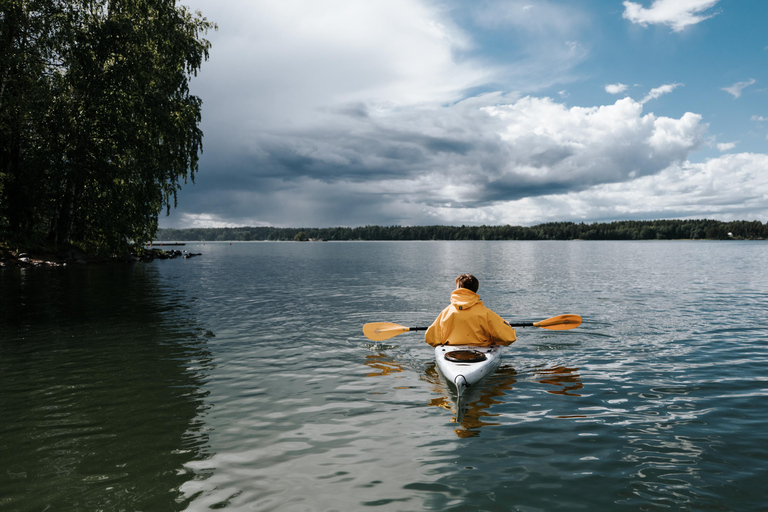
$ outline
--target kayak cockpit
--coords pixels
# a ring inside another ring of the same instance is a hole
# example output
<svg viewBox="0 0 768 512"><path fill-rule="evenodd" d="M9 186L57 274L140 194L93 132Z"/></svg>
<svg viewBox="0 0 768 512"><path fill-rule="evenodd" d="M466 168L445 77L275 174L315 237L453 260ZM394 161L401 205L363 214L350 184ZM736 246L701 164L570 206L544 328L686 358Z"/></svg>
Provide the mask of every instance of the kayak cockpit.
<svg viewBox="0 0 768 512"><path fill-rule="evenodd" d="M487 358L486 354L478 350L454 350L445 352L444 357L449 361L456 363L475 363L485 361Z"/></svg>

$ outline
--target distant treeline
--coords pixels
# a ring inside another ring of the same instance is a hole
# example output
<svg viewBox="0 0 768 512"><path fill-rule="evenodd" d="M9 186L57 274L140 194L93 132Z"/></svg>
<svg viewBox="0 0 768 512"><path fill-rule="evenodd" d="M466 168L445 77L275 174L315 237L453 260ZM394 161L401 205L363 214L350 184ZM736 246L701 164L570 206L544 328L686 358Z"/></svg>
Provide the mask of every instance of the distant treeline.
<svg viewBox="0 0 768 512"><path fill-rule="evenodd" d="M759 221L740 221L724 222L713 219L690 220L619 221L608 223L592 223L554 222L527 227L506 225L500 226L380 226L308 228L245 227L221 228L158 229L157 241L171 241L178 240L231 241L360 240L394 240L405 241L428 240L661 240L688 239L768 239L768 223L764 224Z"/></svg>

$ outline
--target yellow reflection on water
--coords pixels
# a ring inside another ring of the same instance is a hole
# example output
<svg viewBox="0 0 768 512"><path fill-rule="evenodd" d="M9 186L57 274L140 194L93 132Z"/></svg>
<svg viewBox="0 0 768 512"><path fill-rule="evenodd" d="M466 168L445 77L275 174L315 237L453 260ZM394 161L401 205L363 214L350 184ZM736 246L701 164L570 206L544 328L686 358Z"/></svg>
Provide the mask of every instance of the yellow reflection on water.
<svg viewBox="0 0 768 512"><path fill-rule="evenodd" d="M491 419L500 415L487 412L492 405L503 403L497 398L505 395L507 391L511 390L516 381L517 372L511 367L499 367L494 374L477 385L465 390L460 402L449 390L446 383L441 379L435 364L430 364L421 378L431 384L433 392L442 395L429 401L429 406L437 406L452 411L455 415L451 420L459 425L453 432L459 437L464 438L478 436L482 427L501 424Z"/></svg>
<svg viewBox="0 0 768 512"><path fill-rule="evenodd" d="M381 353L368 355L366 357L365 365L377 371L368 373L367 372L366 377L373 377L386 376L403 372L402 366L393 359Z"/></svg>
<svg viewBox="0 0 768 512"><path fill-rule="evenodd" d="M555 390L547 390L547 393L572 396L582 396L572 392L583 388L583 384L580 379L580 375L576 373L579 368L569 368L561 366L550 368L535 368L535 374L539 383L556 386L560 388Z"/></svg>

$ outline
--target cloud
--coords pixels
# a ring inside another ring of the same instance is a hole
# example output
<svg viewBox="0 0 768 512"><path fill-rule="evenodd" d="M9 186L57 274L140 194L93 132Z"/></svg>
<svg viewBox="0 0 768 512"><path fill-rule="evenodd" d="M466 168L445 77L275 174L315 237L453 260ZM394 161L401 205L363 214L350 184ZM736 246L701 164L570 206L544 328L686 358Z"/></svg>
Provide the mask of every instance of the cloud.
<svg viewBox="0 0 768 512"><path fill-rule="evenodd" d="M659 87L651 89L651 91L640 102L644 104L653 99L656 99L661 96L670 93L675 89L683 85L679 83L669 84L663 85Z"/></svg>
<svg viewBox="0 0 768 512"><path fill-rule="evenodd" d="M628 87L627 85L621 83L618 83L614 84L609 84L605 86L605 91L610 94L619 94L626 91Z"/></svg>
<svg viewBox="0 0 768 512"><path fill-rule="evenodd" d="M703 143L706 130L700 116L688 112L678 119L643 113L642 104L627 97L607 106L569 108L551 99L487 93L444 106L417 106L387 111L366 110L365 115L336 114L340 119L333 124L274 136L266 135L253 139L251 151L229 161L223 170L199 173L197 186L187 189L180 199L182 213L209 214L215 222L305 226L308 218L318 225L446 223L466 215L461 222L504 220L490 214L508 203L589 189L603 184L626 182L657 173L680 161ZM222 159L204 154L203 158Z"/></svg>
<svg viewBox="0 0 768 512"><path fill-rule="evenodd" d="M587 23L587 18L578 10L568 5L544 0L540 0L533 4L519 0L509 0L505 2L476 2L473 13L474 19L484 27L493 29L514 27L521 30L530 37L532 35L547 38L554 34L559 41L573 34L578 27Z"/></svg>
<svg viewBox="0 0 768 512"><path fill-rule="evenodd" d="M568 106L566 85L589 53L589 19L569 3L508 1L453 4L452 10L437 2L402 0L361 2L357 0L253 2L236 9L216 0L195 0L192 6L219 24L220 31L208 35L213 43L210 60L192 82L193 92L203 98L204 151L194 186L185 187L173 216L161 219L161 226L246 225L307 226L386 224L485 223L529 223L576 218L588 220L671 212L674 198L662 190L666 183L692 203L681 206L682 215L697 206L712 212L709 195L687 195L686 183L695 189L707 175L718 181L729 165L751 173L759 156L712 160L703 167L686 163L691 153L708 141L701 115L691 112L672 118L643 111L645 103L682 86L676 82L652 89L641 102L627 97L606 105ZM460 20L479 30L476 37L505 38L513 54L479 54L473 37L452 20ZM762 186L755 174L744 175L750 193ZM667 198L668 204L655 197L639 197L639 193L655 193ZM554 97L541 97L542 88L553 86ZM624 88L628 87L618 82L605 88Z"/></svg>
<svg viewBox="0 0 768 512"><path fill-rule="evenodd" d="M716 15L718 13L704 13L714 7L720 0L654 0L650 8L645 8L639 3L628 1L622 2L625 8L623 17L631 22L645 26L652 24L659 24L671 26L673 31L678 32L682 31L689 26L699 23Z"/></svg>
<svg viewBox="0 0 768 512"><path fill-rule="evenodd" d="M672 165L659 174L641 178L634 182L601 186L577 196L577 200L583 202L590 201L609 209L619 218L624 216L654 218L700 217L704 216L726 220L760 218L765 218L768 213L768 175L764 171L768 162L768 155L762 154L741 153L725 155L702 163L684 162Z"/></svg>
<svg viewBox="0 0 768 512"><path fill-rule="evenodd" d="M478 210L437 212L459 223L470 217L477 223L524 225L565 219L589 222L634 219L687 218L713 218L723 220L759 219L768 217L768 173L763 172L768 164L768 155L743 153L726 155L700 163L683 162L671 165L659 173L620 183L598 185L584 190L517 200Z"/></svg>
<svg viewBox="0 0 768 512"><path fill-rule="evenodd" d="M203 98L203 126L206 152L215 146L228 154L252 145L253 137L312 129L336 121L338 112L365 114L369 111L383 112L418 106L438 105L459 101L473 90L489 90L489 84L505 83L504 89L532 91L573 80L569 72L586 58L589 49L580 41L588 24L587 17L575 8L546 2L473 3L462 20L471 19L486 32L501 38L516 52L494 59L476 54L476 41L450 17L459 15L434 3L417 0L370 1L338 0L328 3L300 0L273 2L253 2L236 9L227 2L212 0L190 0L190 9L198 9L219 25L219 31L207 34L212 43L211 56L191 84L192 92Z"/></svg>
<svg viewBox="0 0 768 512"><path fill-rule="evenodd" d="M236 223L223 221L219 216L208 213L199 214L189 213L181 213L180 225L181 225L187 228L213 228L236 227L243 225L240 222ZM247 223L248 226L259 226L260 224Z"/></svg>
<svg viewBox="0 0 768 512"><path fill-rule="evenodd" d="M219 30L208 35L212 42L211 56L192 84L193 92L204 99L203 127L208 145L248 146L253 135L267 131L276 133L325 124L329 111L358 105L385 110L420 104L450 102L460 99L466 90L493 80L495 69L467 59L459 61L455 55L472 48L469 37L436 8L419 1L365 2L338 0L331 3L285 0L278 2L258 2L234 8L227 2L196 0L191 5L219 24Z"/></svg>
<svg viewBox="0 0 768 512"><path fill-rule="evenodd" d="M730 150L734 148L737 144L733 142L728 142L730 143L719 143L716 145L717 149L721 152L725 152Z"/></svg>
<svg viewBox="0 0 768 512"><path fill-rule="evenodd" d="M599 183L623 181L634 177L658 172L672 161L680 160L702 142L704 130L700 116L689 113L678 119L643 114L641 104L626 97L614 104L588 108L580 107L568 108L547 98L525 97L513 104L485 107L484 111L500 121L501 150L505 160L490 178L493 190L503 185L509 187L508 194L527 194L538 185L543 191L551 187L572 189Z"/></svg>
<svg viewBox="0 0 768 512"><path fill-rule="evenodd" d="M763 116L753 115L750 120L762 122L767 121L768 121L768 117Z"/></svg>
<svg viewBox="0 0 768 512"><path fill-rule="evenodd" d="M721 90L725 91L734 96L734 98L738 98L741 96L743 89L752 85L758 82L754 79L750 79L745 81L739 82L727 87L723 87Z"/></svg>

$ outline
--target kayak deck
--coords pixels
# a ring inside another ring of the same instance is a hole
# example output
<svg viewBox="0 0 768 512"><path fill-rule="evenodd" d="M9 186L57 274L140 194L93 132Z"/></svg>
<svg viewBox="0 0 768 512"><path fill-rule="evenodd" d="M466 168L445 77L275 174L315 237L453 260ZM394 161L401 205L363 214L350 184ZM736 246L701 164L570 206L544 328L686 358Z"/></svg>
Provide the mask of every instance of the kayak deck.
<svg viewBox="0 0 768 512"><path fill-rule="evenodd" d="M435 357L438 368L448 382L455 386L459 394L468 387L478 382L497 368L501 361L502 346L496 345L486 346L466 345L444 345L435 347Z"/></svg>

